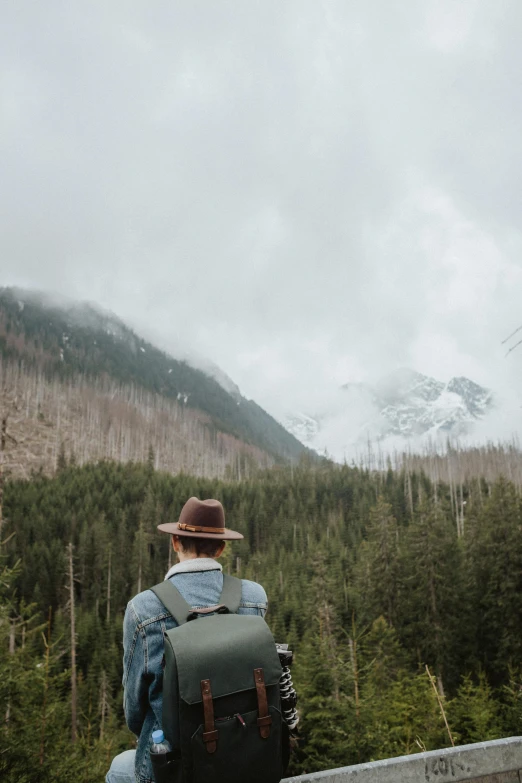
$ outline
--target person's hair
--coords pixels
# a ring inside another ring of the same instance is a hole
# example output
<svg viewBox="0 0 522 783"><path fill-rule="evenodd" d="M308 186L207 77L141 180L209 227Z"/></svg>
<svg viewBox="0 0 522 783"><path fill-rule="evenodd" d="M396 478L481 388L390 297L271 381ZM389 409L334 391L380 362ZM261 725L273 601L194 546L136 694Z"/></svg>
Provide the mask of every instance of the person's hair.
<svg viewBox="0 0 522 783"><path fill-rule="evenodd" d="M184 553L193 553L198 557L202 556L215 557L220 548L225 542L221 540L206 539L197 537L179 536L178 539L180 541L181 547Z"/></svg>

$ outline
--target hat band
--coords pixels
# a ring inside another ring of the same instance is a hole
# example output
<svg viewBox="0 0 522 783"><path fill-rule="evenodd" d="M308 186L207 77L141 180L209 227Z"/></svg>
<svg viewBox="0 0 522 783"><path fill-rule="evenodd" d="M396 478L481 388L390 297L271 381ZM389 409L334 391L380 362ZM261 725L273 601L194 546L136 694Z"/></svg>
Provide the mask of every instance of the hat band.
<svg viewBox="0 0 522 783"><path fill-rule="evenodd" d="M204 533L223 534L226 532L224 526L223 528L209 527L190 525L186 523L177 523L180 530L198 533Z"/></svg>

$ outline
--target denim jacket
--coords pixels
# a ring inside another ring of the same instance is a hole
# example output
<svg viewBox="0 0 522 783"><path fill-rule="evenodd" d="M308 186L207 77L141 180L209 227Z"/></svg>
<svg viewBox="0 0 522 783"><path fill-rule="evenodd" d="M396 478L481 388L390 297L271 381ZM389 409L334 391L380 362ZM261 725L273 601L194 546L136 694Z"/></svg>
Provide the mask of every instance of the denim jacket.
<svg viewBox="0 0 522 783"><path fill-rule="evenodd" d="M133 598L127 606L124 620L123 635L124 656L123 661L124 711L128 727L138 737L135 766L135 775L137 783L154 783L148 750L152 731L162 727L162 694L164 633L178 624L151 590L145 590ZM223 584L221 565L215 560L208 558L199 558L178 563L166 575L192 607L199 608L216 605L220 596ZM260 584L242 579L242 596L239 613L265 615L267 604L266 593ZM196 622L203 622L203 617Z"/></svg>

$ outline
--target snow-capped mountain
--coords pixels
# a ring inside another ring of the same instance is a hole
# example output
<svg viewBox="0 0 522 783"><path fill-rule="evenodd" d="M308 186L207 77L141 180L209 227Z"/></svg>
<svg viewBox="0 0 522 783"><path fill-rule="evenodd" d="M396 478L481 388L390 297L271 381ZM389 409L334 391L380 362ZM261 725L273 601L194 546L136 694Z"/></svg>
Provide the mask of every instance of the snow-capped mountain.
<svg viewBox="0 0 522 783"><path fill-rule="evenodd" d="M372 387L366 386L367 392L378 412L382 425L377 427L377 434L384 437L390 434L408 436L440 432L459 434L467 432L474 421L483 417L492 405L492 395L490 391L463 377L452 378L447 384L409 369L400 369L384 378ZM350 393L352 384L347 384L342 389Z"/></svg>
<svg viewBox="0 0 522 783"><path fill-rule="evenodd" d="M328 408L312 416L300 413L287 416L285 423L290 432L303 442L320 451L326 450L337 455L369 437L380 441L393 435L404 437L448 435L459 436L471 432L474 424L485 417L493 406L493 395L489 390L464 377L456 377L445 383L409 369L400 369L386 376L373 385L362 383L349 383L344 385Z"/></svg>

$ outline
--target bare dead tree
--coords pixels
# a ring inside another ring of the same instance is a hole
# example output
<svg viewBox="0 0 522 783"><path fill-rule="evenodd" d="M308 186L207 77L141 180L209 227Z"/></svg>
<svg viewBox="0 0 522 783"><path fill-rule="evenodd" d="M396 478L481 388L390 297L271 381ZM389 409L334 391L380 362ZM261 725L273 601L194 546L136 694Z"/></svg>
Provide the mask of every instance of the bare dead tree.
<svg viewBox="0 0 522 783"><path fill-rule="evenodd" d="M111 606L111 560L112 550L109 545L108 564L107 589L107 604L106 619L108 624L110 620Z"/></svg>
<svg viewBox="0 0 522 783"><path fill-rule="evenodd" d="M16 624L16 620L14 619L10 621L9 644L9 654L14 656L15 652L15 642Z"/></svg>
<svg viewBox="0 0 522 783"><path fill-rule="evenodd" d="M321 642L326 658L328 661L328 667L332 677L332 696L336 702L340 702L340 688L338 666L337 644L334 633L334 626L333 609L326 599L319 607L320 634Z"/></svg>
<svg viewBox="0 0 522 783"><path fill-rule="evenodd" d="M15 652L15 644L16 640L15 636L16 630L16 622L13 618L10 622L9 631L9 654L14 656ZM11 698L9 693L8 697L5 716L5 720L6 730L8 730L11 712Z"/></svg>
<svg viewBox="0 0 522 783"><path fill-rule="evenodd" d="M354 698L356 710L356 717L359 718L360 714L359 685L359 675L357 655L357 642L354 617L352 614L352 635L348 640L349 644L350 656L354 685Z"/></svg>
<svg viewBox="0 0 522 783"><path fill-rule="evenodd" d="M522 326L520 326L506 338L503 340L501 344L503 345L507 342L516 334L521 330L522 330Z"/></svg>
<svg viewBox="0 0 522 783"><path fill-rule="evenodd" d="M509 349L505 355L506 357L512 352L519 346L522 344L522 340L519 341Z"/></svg>
<svg viewBox="0 0 522 783"><path fill-rule="evenodd" d="M2 542L3 522L3 500L5 476L5 454L7 434L7 429L8 413L2 417L0 425L0 547Z"/></svg>
<svg viewBox="0 0 522 783"><path fill-rule="evenodd" d="M52 608L49 607L47 630L47 636L42 634L45 647L45 669L44 686L42 710L41 730L40 739L40 748L39 763L42 767L44 763L45 739L45 735L47 719L47 701L49 685L49 675L50 653L51 624Z"/></svg>
<svg viewBox="0 0 522 783"><path fill-rule="evenodd" d="M69 604L71 623L71 724L71 740L73 744L76 742L77 736L77 683L76 660L76 643L75 620L74 583L73 554L73 546L70 542L68 546L69 558Z"/></svg>
<svg viewBox="0 0 522 783"><path fill-rule="evenodd" d="M6 470L5 472L6 460L6 453L8 441L18 446L16 439L8 433L8 421L12 412L17 410L16 398L8 410L4 412L0 421L0 548L3 542L2 536L3 532L3 526L5 521L3 513L3 504Z"/></svg>
<svg viewBox="0 0 522 783"><path fill-rule="evenodd" d="M413 497L411 477L409 470L407 473L407 491L410 509L410 513L413 520L414 513Z"/></svg>
<svg viewBox="0 0 522 783"><path fill-rule="evenodd" d="M143 531L142 522L140 519L138 546L139 546L138 553L138 583L137 590L139 594L141 592L142 578L142 557L143 559L142 545Z"/></svg>
<svg viewBox="0 0 522 783"><path fill-rule="evenodd" d="M437 690L436 678L432 675L428 665L425 665L426 672L428 676L436 696L437 700L446 728L452 746L456 745L455 744L450 728L448 723L441 696L438 689Z"/></svg>
<svg viewBox="0 0 522 783"><path fill-rule="evenodd" d="M105 719L108 714L109 710L109 705L107 695L107 676L105 670L102 671L101 685L100 702L99 707L101 720L100 721L100 727L99 738L101 742L104 738Z"/></svg>

